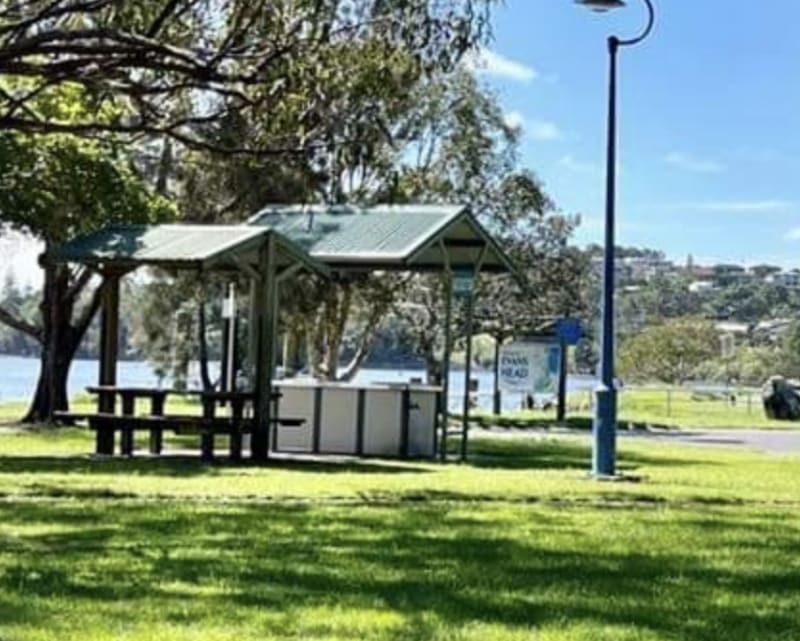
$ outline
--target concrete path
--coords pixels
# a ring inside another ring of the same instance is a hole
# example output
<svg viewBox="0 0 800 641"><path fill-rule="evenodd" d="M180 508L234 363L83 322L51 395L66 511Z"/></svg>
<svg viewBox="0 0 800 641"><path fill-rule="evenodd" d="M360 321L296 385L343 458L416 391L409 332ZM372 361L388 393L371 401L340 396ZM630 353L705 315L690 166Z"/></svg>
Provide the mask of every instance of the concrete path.
<svg viewBox="0 0 800 641"><path fill-rule="evenodd" d="M800 429L794 430L733 430L635 431L619 430L619 439L640 439L653 440L666 443L720 447L730 447L754 450L777 455L782 454L800 454ZM555 436L560 435L589 438L590 434L585 431L561 429L522 430L493 428L487 431L493 436L522 437L535 435L540 436L550 435ZM472 432L478 435L478 429Z"/></svg>
<svg viewBox="0 0 800 641"><path fill-rule="evenodd" d="M646 438L673 443L683 443L695 445L720 446L738 447L757 450L773 454L792 454L800 452L800 430L788 430L784 431L770 430L724 430L702 431L668 432L646 432L641 434L620 432L621 438Z"/></svg>

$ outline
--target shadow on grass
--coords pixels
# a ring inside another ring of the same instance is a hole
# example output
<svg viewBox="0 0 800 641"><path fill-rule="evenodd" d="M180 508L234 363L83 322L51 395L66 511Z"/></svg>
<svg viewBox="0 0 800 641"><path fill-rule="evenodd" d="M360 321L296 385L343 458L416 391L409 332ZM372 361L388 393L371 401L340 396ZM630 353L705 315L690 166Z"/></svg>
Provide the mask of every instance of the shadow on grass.
<svg viewBox="0 0 800 641"><path fill-rule="evenodd" d="M332 458L328 459L318 458L311 460L272 459L263 463L255 464L247 460L236 462L223 456L210 463L201 462L198 456L169 455L161 457L99 458L84 456L0 456L0 474L84 474L93 475L124 474L181 477L212 476L224 469L253 468L300 471L315 473L338 474L417 474L430 472L425 468L393 462L385 463L363 460Z"/></svg>
<svg viewBox="0 0 800 641"><path fill-rule="evenodd" d="M468 464L481 468L545 470L568 470L575 469L588 470L591 464L591 450L589 445L567 440L547 439L510 439L473 439L470 444ZM693 465L700 462L686 457L650 456L637 452L624 451L619 454L618 466L621 472L629 472L643 466L678 466ZM701 463L711 465L706 460Z"/></svg>
<svg viewBox="0 0 800 641"><path fill-rule="evenodd" d="M574 416L568 417L563 421L559 421L554 418L543 416L495 416L490 414L474 415L471 420L477 427L507 429L537 429L552 430L565 428L573 430L591 432L593 424L593 418L584 416ZM655 429L663 431L680 431L675 425L653 422L633 421L620 417L619 422L620 429L635 432Z"/></svg>
<svg viewBox="0 0 800 641"><path fill-rule="evenodd" d="M745 521L732 510L717 510L715 530L699 532L679 514L666 524L657 514L641 513L636 525L662 529L647 549L603 544L603 530L614 527L614 515L600 512L526 509L515 515L503 512L480 515L456 506L354 509L306 506L198 506L124 504L112 511L98 505L0 503L0 520L8 527L27 527L16 548L0 550L0 605L13 622L29 622L42 632L60 625L91 625L80 618L99 616L112 627L150 619L165 625L212 625L225 616L233 626L268 611L276 616L263 623L262 635L277 639L369 636L378 639L423 639L452 636L476 624L499 625L526 635L538 626L618 626L639 631L635 638L673 638L691 641L786 639L800 637L796 572L781 556L797 550L796 531L779 513ZM399 613L401 622L382 636L375 630L333 628L363 623L364 611ZM728 564L714 559L714 549L726 550ZM596 529L584 527L587 520L600 519L604 525ZM677 545L681 539L704 533L688 546ZM61 526L54 531L36 532L36 525Z"/></svg>

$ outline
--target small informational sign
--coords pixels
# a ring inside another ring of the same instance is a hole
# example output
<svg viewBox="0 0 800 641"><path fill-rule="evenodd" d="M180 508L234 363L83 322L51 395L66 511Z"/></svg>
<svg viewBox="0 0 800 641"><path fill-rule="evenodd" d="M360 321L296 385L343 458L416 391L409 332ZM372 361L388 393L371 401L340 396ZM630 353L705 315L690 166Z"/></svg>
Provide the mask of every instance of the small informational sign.
<svg viewBox="0 0 800 641"><path fill-rule="evenodd" d="M584 334L582 325L579 319L571 318L560 318L556 324L556 332L558 339L566 345L573 346L578 344L583 337Z"/></svg>
<svg viewBox="0 0 800 641"><path fill-rule="evenodd" d="M733 335L729 333L720 336L721 352L722 358L727 359L732 358L734 354L735 350L735 339Z"/></svg>
<svg viewBox="0 0 800 641"><path fill-rule="evenodd" d="M499 381L501 389L508 392L520 392L536 394L556 394L557 387L560 353L560 346L551 342L530 342L522 343L518 342L503 346L500 353L499 374Z"/></svg>
<svg viewBox="0 0 800 641"><path fill-rule="evenodd" d="M453 292L456 296L463 297L467 297L471 296L473 291L475 278L473 270L455 270L453 273Z"/></svg>

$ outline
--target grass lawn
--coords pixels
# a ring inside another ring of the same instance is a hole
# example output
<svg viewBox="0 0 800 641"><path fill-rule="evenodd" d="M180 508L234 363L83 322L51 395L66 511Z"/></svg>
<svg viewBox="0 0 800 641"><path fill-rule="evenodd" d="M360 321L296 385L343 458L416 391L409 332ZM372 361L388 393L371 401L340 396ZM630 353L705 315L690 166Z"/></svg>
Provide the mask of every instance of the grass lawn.
<svg viewBox="0 0 800 641"><path fill-rule="evenodd" d="M621 424L636 427L651 426L676 429L698 428L703 429L791 429L799 425L790 422L769 420L764 413L760 393L752 391L740 392L734 405L719 395L701 394L685 389L642 389L621 389L619 397L619 416ZM554 423L555 410L544 410L507 412L499 419L488 414L477 413L479 423L518 426L548 425ZM591 392L580 392L569 396L569 426L589 429L591 425Z"/></svg>
<svg viewBox="0 0 800 641"><path fill-rule="evenodd" d="M198 461L174 459L93 460L83 455L93 447L89 433L76 429L28 431L0 429L0 640L188 639L447 640L787 640L800 638L800 460L717 449L682 447L639 441L622 443L622 466L638 482L600 483L586 479L588 452L582 439L549 437L474 439L470 464L382 462L202 466Z"/></svg>

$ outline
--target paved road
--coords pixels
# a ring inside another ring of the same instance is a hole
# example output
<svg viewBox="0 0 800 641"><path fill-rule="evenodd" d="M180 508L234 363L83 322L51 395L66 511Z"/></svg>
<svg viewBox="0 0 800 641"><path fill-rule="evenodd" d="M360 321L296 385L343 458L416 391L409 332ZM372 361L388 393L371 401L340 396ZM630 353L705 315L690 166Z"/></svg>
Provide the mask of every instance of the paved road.
<svg viewBox="0 0 800 641"><path fill-rule="evenodd" d="M757 450L776 455L800 453L800 429L783 431L769 430L723 430L703 431L699 430L689 431L641 431L629 432L623 429L619 433L620 439L647 439L661 442L702 446L729 447ZM572 430L521 430L493 429L491 434L512 437L523 437L533 435L555 435L562 434L589 438L588 432Z"/></svg>
<svg viewBox="0 0 800 641"><path fill-rule="evenodd" d="M619 433L625 438L649 438L665 442L682 443L697 445L738 447L758 450L773 454L791 454L800 452L800 430L777 431L773 430L715 430L713 431L693 431L660 433L656 432L637 434Z"/></svg>

